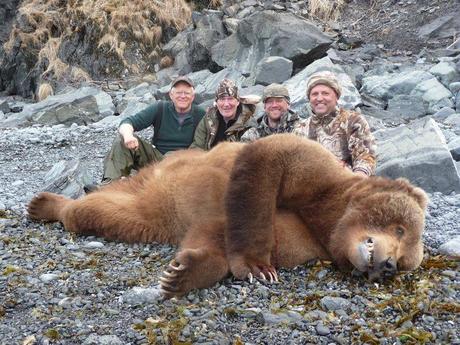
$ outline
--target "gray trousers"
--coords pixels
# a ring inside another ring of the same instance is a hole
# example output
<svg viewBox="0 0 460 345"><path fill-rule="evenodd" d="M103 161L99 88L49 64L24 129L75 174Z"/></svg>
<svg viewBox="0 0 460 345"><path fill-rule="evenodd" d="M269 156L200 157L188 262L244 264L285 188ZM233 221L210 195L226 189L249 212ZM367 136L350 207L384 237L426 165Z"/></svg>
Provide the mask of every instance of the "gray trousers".
<svg viewBox="0 0 460 345"><path fill-rule="evenodd" d="M160 151L153 147L151 143L135 135L139 142L139 146L137 150L132 150L125 147L122 135L117 135L108 154L107 155L104 160L104 165L103 180L115 180L125 176L129 176L132 170L138 170L152 162L157 162L163 160L163 155Z"/></svg>

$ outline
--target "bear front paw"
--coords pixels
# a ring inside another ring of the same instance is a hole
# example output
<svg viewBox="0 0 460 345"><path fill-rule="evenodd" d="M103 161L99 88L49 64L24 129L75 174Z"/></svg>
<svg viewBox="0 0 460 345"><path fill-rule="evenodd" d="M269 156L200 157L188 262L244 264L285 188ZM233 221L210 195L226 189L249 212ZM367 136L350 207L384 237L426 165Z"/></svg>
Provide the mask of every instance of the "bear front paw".
<svg viewBox="0 0 460 345"><path fill-rule="evenodd" d="M241 256L234 256L230 261L230 266L232 274L238 279L244 280L248 279L251 284L255 278L261 279L265 281L269 281L271 283L279 281L278 276L276 270L272 265L260 262L260 261L257 262L249 260Z"/></svg>
<svg viewBox="0 0 460 345"><path fill-rule="evenodd" d="M179 297L183 295L186 291L183 291L183 283L186 270L186 266L182 264L179 264L176 260L172 260L164 271L162 276L160 278L160 288L163 295L167 298Z"/></svg>

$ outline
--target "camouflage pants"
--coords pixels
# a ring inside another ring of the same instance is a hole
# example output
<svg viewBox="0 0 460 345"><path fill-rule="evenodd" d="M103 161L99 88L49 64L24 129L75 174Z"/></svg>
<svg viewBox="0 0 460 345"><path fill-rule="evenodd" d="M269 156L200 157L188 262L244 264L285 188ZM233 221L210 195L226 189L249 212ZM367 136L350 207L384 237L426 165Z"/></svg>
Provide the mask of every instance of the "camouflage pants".
<svg viewBox="0 0 460 345"><path fill-rule="evenodd" d="M157 162L163 160L163 155L160 151L153 147L151 143L135 135L139 142L139 146L137 150L132 150L125 147L122 136L118 134L112 145L111 149L104 160L104 165L103 180L115 180L120 178L123 176L129 176L132 170L138 170L152 162Z"/></svg>

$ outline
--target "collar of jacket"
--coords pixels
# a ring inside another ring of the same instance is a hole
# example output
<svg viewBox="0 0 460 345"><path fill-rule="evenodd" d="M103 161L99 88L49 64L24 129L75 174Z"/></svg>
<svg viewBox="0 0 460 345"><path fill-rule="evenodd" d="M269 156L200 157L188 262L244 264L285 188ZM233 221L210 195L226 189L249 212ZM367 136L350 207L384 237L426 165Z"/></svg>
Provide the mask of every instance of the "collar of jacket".
<svg viewBox="0 0 460 345"><path fill-rule="evenodd" d="M279 127L277 128L283 129L289 127L293 122L298 121L299 117L296 112L290 109L289 108L287 112L281 116ZM268 116L265 112L262 117L258 119L259 127L269 128L268 121Z"/></svg>
<svg viewBox="0 0 460 345"><path fill-rule="evenodd" d="M327 114L323 115L318 115L312 112L311 110L311 121L316 124L324 126L324 125L328 125L337 115L339 112L339 108L336 106L335 110Z"/></svg>
<svg viewBox="0 0 460 345"><path fill-rule="evenodd" d="M246 124L253 115L257 106L253 104L239 104L237 111L238 116L236 122L230 127L225 131L228 132L233 131L237 129L245 128ZM218 116L221 116L216 106L212 106L209 111L207 115L211 128L217 128L218 124Z"/></svg>

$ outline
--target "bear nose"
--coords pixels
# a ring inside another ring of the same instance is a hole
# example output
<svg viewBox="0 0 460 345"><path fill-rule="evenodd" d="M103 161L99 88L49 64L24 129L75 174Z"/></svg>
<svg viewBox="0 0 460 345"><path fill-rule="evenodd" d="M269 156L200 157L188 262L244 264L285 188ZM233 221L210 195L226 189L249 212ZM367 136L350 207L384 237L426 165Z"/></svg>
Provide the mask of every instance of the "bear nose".
<svg viewBox="0 0 460 345"><path fill-rule="evenodd" d="M384 277L387 278L394 276L397 270L397 264L395 260L391 257L388 258L388 259L381 263L381 272Z"/></svg>

